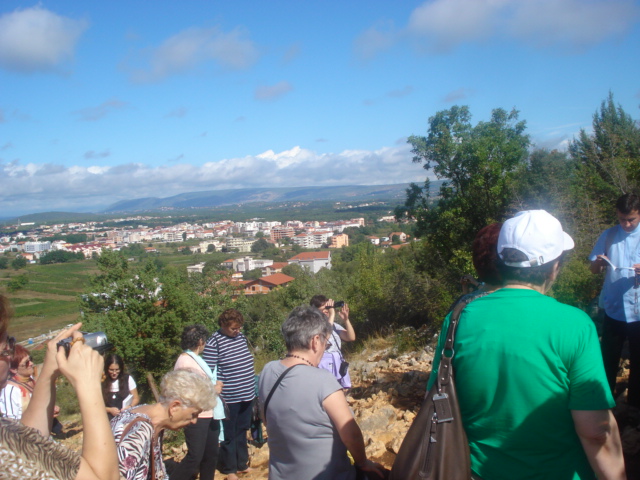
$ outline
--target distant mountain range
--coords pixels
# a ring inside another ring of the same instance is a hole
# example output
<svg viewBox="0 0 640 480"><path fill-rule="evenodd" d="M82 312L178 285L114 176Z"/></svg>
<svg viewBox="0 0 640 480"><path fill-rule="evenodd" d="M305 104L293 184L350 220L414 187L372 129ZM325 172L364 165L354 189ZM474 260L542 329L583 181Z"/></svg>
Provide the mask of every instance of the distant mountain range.
<svg viewBox="0 0 640 480"><path fill-rule="evenodd" d="M260 208L260 204L269 205L316 202L341 202L345 205L366 202L386 202L398 205L402 204L406 197L406 191L410 183L389 185L365 186L294 187L282 188L257 188L235 189L185 193L165 198L152 197L119 201L101 212L91 213L69 212L44 212L19 216L19 222L56 223L91 221L104 221L119 215L130 213L149 213L172 210L189 211L196 209L217 209L228 206L254 206ZM442 182L431 181L431 194L435 196ZM7 223L18 220L8 218L3 220Z"/></svg>
<svg viewBox="0 0 640 480"><path fill-rule="evenodd" d="M225 190L186 193L164 198L153 197L121 201L109 206L104 213L151 211L170 208L175 209L185 209L214 207L261 202L265 203L323 201L338 201L349 202L364 201L401 200L405 198L408 184L398 184L394 185L362 186L297 187L281 188L260 188Z"/></svg>

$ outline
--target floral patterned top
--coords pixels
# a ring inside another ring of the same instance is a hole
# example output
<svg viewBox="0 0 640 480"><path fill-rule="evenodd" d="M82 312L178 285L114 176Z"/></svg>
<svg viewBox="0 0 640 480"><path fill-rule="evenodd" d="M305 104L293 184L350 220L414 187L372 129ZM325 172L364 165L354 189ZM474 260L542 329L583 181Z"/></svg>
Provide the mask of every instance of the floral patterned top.
<svg viewBox="0 0 640 480"><path fill-rule="evenodd" d="M153 446L154 428L148 416L141 413L132 412L131 409L127 409L111 420L111 427L116 443L120 474L127 480L169 480L162 457L162 442L163 432L161 432ZM151 451L152 447L155 475L155 479L151 479ZM123 434L131 422L135 422L128 430L123 437Z"/></svg>

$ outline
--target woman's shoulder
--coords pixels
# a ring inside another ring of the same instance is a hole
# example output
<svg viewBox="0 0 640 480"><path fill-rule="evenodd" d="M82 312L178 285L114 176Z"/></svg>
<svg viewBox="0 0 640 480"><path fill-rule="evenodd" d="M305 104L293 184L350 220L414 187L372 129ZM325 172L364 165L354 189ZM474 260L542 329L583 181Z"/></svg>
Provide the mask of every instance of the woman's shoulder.
<svg viewBox="0 0 640 480"><path fill-rule="evenodd" d="M125 434L129 436L141 431L145 432L149 431L153 432L153 427L149 416L136 410L137 410L141 407L145 407L148 405L141 405L133 409L128 409L123 411L111 420L111 427L113 432L117 439ZM127 429L131 424L131 428Z"/></svg>

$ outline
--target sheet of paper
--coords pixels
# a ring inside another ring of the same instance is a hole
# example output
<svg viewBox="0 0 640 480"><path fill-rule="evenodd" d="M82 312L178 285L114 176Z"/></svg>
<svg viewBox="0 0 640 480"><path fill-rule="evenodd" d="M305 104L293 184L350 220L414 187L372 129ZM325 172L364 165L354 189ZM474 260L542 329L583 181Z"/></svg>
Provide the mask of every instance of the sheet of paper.
<svg viewBox="0 0 640 480"><path fill-rule="evenodd" d="M599 258L601 258L605 260L614 270L618 269L623 270L632 270L633 272L634 268L632 267L616 267L607 257L603 256Z"/></svg>

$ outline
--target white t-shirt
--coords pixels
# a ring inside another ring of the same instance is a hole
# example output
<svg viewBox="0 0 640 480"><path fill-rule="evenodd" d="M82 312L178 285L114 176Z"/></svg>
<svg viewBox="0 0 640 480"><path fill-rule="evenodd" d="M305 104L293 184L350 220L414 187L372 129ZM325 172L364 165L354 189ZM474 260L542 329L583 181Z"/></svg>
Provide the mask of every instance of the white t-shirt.
<svg viewBox="0 0 640 480"><path fill-rule="evenodd" d="M11 384L7 384L4 389L0 390L0 415L17 420L20 420L22 415L22 404L21 397L22 397L20 388Z"/></svg>
<svg viewBox="0 0 640 480"><path fill-rule="evenodd" d="M128 387L130 392L137 388L137 384L130 374L128 377ZM116 381L112 381L110 388L110 392L115 393L119 392L119 380L114 380ZM130 393L123 401L123 408L130 406L133 400L133 395Z"/></svg>

